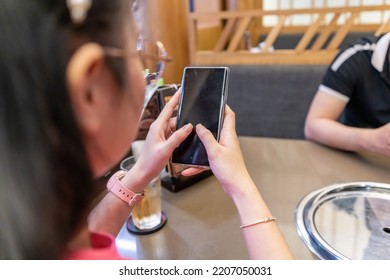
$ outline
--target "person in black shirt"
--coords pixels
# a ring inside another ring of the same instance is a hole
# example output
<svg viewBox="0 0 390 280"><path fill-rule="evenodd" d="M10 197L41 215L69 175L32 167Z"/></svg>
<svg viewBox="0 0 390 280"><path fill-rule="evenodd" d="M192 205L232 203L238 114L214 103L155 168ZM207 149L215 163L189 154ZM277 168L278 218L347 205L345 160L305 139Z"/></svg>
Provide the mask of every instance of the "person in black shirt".
<svg viewBox="0 0 390 280"><path fill-rule="evenodd" d="M306 119L304 131L306 138L332 147L353 152L366 151L390 156L390 88L389 65L389 54L390 32L378 37L364 38L359 42L340 51L328 69L313 100Z"/></svg>

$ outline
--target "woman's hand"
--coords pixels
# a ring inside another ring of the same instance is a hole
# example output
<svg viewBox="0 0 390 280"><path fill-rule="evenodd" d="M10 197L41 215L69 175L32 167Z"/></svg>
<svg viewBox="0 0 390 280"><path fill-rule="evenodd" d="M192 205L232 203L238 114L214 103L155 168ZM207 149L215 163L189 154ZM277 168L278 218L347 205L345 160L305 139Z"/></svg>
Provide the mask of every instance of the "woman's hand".
<svg viewBox="0 0 390 280"><path fill-rule="evenodd" d="M206 149L211 169L218 180L222 185L226 193L231 196L234 192L239 191L236 187L238 182L243 182L249 180L251 180L247 171L241 151L239 142L235 128L235 114L227 104L226 106L223 127L221 133L219 142L217 142L212 133L202 125L198 124L196 127L196 131L199 137ZM196 168L188 168L181 173L185 176L193 175L201 172ZM245 183L241 186L245 187Z"/></svg>
<svg viewBox="0 0 390 280"><path fill-rule="evenodd" d="M176 125L176 118L171 118L179 102L180 96L180 90L174 94L170 100L164 107L158 118L151 125L140 155L135 167L145 175L150 181L159 174L168 162L173 150L189 135L193 128L191 124L185 126L174 132Z"/></svg>
<svg viewBox="0 0 390 280"><path fill-rule="evenodd" d="M150 127L147 137L144 144L139 158L135 164L121 181L121 183L132 191L137 193L142 192L152 179L158 176L167 163L175 147L183 141L190 133L193 129L191 125L186 126L174 132L176 124L175 119L171 117L179 101L180 92L177 92L166 105L158 117ZM121 228L125 220L129 215L133 208L119 199L110 191L91 213L89 217L89 230L107 232L117 235Z"/></svg>

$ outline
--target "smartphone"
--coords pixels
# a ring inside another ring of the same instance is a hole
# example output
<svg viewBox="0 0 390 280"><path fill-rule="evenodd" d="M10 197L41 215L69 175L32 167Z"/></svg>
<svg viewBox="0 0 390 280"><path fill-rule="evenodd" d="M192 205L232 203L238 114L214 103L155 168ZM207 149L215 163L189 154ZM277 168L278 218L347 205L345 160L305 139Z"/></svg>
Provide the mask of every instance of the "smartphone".
<svg viewBox="0 0 390 280"><path fill-rule="evenodd" d="M194 127L200 123L211 131L218 142L224 119L224 110L227 100L228 89L229 67L187 67L184 69L181 89L182 89L180 101L178 109L176 130L191 122ZM174 150L170 162L191 166L209 168L209 163L206 151L204 146L198 137L194 129L188 137Z"/></svg>

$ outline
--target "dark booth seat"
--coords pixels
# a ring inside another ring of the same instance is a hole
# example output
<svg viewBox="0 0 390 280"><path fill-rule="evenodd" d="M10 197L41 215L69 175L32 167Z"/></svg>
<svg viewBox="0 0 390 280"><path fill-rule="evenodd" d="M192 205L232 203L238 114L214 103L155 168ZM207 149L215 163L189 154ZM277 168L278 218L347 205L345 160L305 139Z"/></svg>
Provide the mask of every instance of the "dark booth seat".
<svg viewBox="0 0 390 280"><path fill-rule="evenodd" d="M299 139L304 139L303 127L307 112L328 65L230 65L230 77L228 103L236 113L237 133L242 136L254 136Z"/></svg>

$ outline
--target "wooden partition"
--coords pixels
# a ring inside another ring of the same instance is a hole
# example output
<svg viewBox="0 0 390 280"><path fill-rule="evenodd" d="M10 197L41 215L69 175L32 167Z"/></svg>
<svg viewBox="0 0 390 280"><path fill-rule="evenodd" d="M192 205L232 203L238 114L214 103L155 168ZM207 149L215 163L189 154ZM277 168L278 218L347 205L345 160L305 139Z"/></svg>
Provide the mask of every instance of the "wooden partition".
<svg viewBox="0 0 390 280"><path fill-rule="evenodd" d="M162 41L167 50L168 54L172 59L172 62L167 63L164 74L164 79L165 83L179 83L182 77L183 69L189 62L188 51L187 27L186 25L188 13L188 5L187 1L179 0L144 0L139 2L141 7L142 23L142 34L145 38Z"/></svg>
<svg viewBox="0 0 390 280"><path fill-rule="evenodd" d="M190 63L194 65L239 64L283 64L326 64L330 63L345 38L351 31L355 30L360 16L365 12L390 10L390 5L381 5L377 6L367 6L311 9L295 9L271 11L258 10L236 11L226 11L215 13L190 13L188 24ZM273 46L277 39L286 34L287 20L293 15L311 15L316 19L310 26L300 27L302 35L295 47L290 49L274 49ZM223 28L213 48L209 50L198 50L197 22L203 19L219 19L223 24ZM253 49L244 49L243 41L250 27L262 20L263 16L277 16L277 24L268 30L261 48ZM379 25L361 26L361 30L369 31L377 35L390 31L390 19Z"/></svg>

